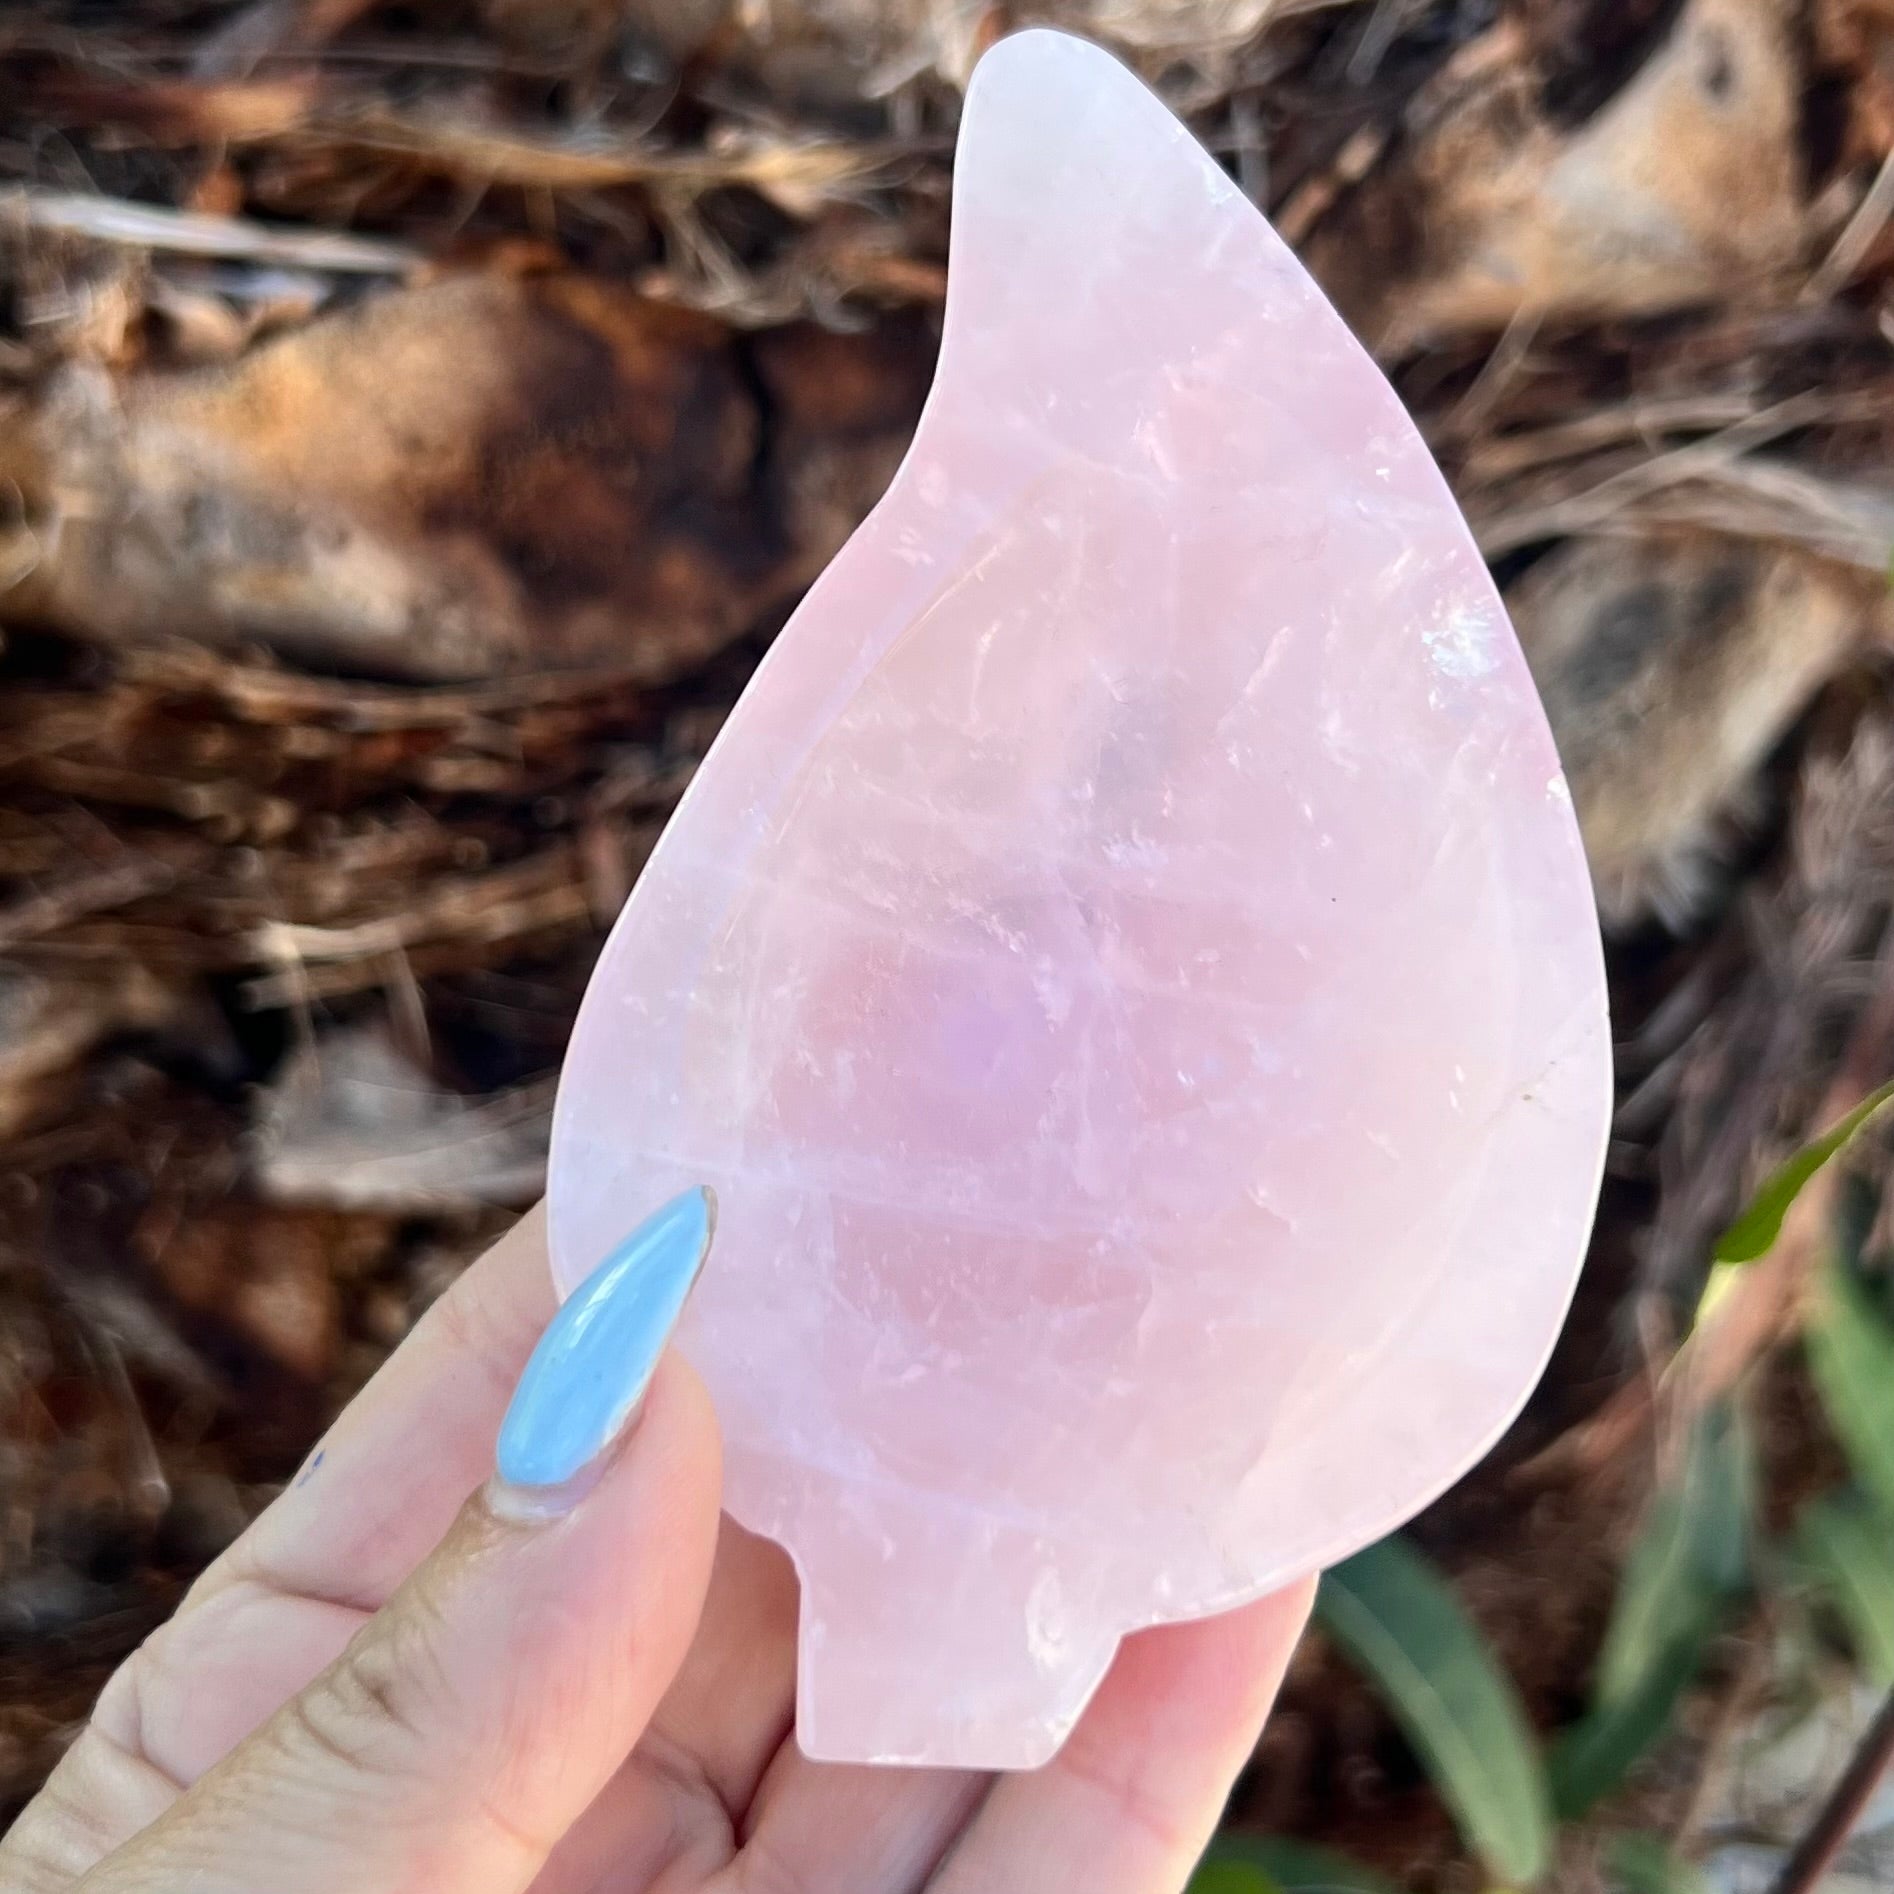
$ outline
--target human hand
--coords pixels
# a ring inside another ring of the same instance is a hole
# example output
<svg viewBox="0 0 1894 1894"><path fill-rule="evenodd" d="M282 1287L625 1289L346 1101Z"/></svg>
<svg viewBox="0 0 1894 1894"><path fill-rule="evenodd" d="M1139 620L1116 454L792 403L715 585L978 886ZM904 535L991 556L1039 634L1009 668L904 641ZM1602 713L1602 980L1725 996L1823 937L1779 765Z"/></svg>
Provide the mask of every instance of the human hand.
<svg viewBox="0 0 1894 1894"><path fill-rule="evenodd" d="M1078 1894L1177 1894L1253 1744L1307 1612L1313 1588L1305 1583L1226 1615L1131 1637L1070 1740L1045 1769L1014 1776L817 1763L794 1742L796 1583L780 1551L719 1518L719 1443L707 1396L686 1364L661 1350L710 1236L691 1196L656 1217L557 1317L540 1212L529 1215L450 1289L331 1430L295 1482L201 1578L178 1611L120 1670L47 1786L0 1845L0 1894L237 1894L514 1894Z"/></svg>

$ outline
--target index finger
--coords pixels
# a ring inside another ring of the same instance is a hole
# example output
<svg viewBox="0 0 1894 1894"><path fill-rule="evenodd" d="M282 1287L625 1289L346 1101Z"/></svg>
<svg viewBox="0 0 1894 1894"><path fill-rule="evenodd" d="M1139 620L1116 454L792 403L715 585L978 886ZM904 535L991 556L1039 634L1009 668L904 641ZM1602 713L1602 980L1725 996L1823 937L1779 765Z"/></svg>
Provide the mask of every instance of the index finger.
<svg viewBox="0 0 1894 1894"><path fill-rule="evenodd" d="M65 1888L163 1810L245 1736L330 1665L446 1532L465 1498L484 1479L512 1386L556 1305L539 1210L530 1213L450 1287L329 1431L296 1480L200 1578L176 1617L161 1627L110 1680L86 1728L36 1802L27 1886Z"/></svg>
<svg viewBox="0 0 1894 1894"><path fill-rule="evenodd" d="M543 1205L533 1209L449 1287L325 1435L293 1482L200 1578L182 1610L193 1610L239 1580L360 1612L376 1611L446 1532L467 1495L489 1471L496 1431L526 1359L557 1306L548 1257Z"/></svg>
<svg viewBox="0 0 1894 1894"><path fill-rule="evenodd" d="M518 1375L556 1306L541 1209L533 1210L449 1288L330 1430L294 1482L199 1580L176 1619L165 1625L109 1686L94 1720L114 1741L160 1765L177 1786L187 1785L338 1657L365 1617L380 1608L448 1530L462 1503L490 1470L495 1437ZM658 1722L734 1807L746 1801L787 1723L793 1691L796 1611L794 1582L758 1543L726 1530L698 1643Z"/></svg>

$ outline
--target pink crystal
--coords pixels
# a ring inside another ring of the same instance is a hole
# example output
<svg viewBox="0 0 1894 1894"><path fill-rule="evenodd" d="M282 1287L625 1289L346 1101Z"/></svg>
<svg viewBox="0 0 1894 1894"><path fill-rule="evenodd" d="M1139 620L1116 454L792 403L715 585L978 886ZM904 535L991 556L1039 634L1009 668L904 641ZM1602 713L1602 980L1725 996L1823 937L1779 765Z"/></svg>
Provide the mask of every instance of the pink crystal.
<svg viewBox="0 0 1894 1894"><path fill-rule="evenodd" d="M789 1547L803 1580L798 1734L817 1757L1024 1768L1054 1752L1128 1630L1234 1606L1349 1553L1410 1516L1490 1446L1538 1376L1568 1301L1593 1210L1608 1109L1609 1055L1600 947L1581 845L1546 723L1500 603L1441 477L1396 398L1281 241L1161 104L1108 55L1039 30L1002 41L974 76L959 145L945 346L919 435L884 500L812 591L739 704L618 922L579 1018L556 1118L551 1189L555 1270L568 1288L674 1190L707 1181L721 1204L717 1246L680 1340L717 1397L734 1517Z"/></svg>

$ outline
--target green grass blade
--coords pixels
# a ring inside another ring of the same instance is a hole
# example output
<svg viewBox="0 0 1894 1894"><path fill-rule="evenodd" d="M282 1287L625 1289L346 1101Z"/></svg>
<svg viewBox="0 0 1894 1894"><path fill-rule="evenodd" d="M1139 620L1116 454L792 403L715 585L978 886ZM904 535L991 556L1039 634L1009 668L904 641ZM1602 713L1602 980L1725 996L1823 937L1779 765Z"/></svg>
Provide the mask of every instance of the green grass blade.
<svg viewBox="0 0 1894 1894"><path fill-rule="evenodd" d="M1882 1689L1894 1684L1894 1524L1858 1495L1838 1492L1822 1495L1804 1507L1795 1525L1794 1548L1798 1564L1833 1606L1846 1627L1862 1670Z"/></svg>
<svg viewBox="0 0 1894 1894"><path fill-rule="evenodd" d="M1597 1708L1561 1732L1548 1757L1547 1769L1554 1809L1560 1820L1578 1820L1620 1784L1669 1727L1680 1699L1700 1667L1715 1620L1707 1614L1689 1633L1673 1642L1631 1695Z"/></svg>
<svg viewBox="0 0 1894 1894"><path fill-rule="evenodd" d="M1355 1664L1375 1681L1458 1822L1463 1835L1491 1872L1513 1885L1528 1885L1544 1871L1550 1854L1550 1801L1539 1749L1510 1681L1437 1568L1397 1537L1381 1541L1324 1576L1317 1602L1318 1621Z"/></svg>
<svg viewBox="0 0 1894 1894"><path fill-rule="evenodd" d="M1198 1868L1187 1885L1185 1894L1282 1894L1268 1874L1258 1866L1242 1860L1219 1857L1205 1860Z"/></svg>
<svg viewBox="0 0 1894 1894"><path fill-rule="evenodd" d="M1709 1884L1699 1869L1675 1855L1661 1837L1641 1831L1624 1833L1614 1837L1608 1848L1609 1883L1626 1894L1708 1894Z"/></svg>
<svg viewBox="0 0 1894 1894"><path fill-rule="evenodd" d="M1727 1227L1715 1246L1714 1257L1717 1262L1737 1263L1757 1260L1777 1241L1786 1214L1808 1182L1852 1140L1894 1097L1894 1080L1887 1081L1829 1130L1798 1149L1767 1177L1738 1217Z"/></svg>
<svg viewBox="0 0 1894 1894"><path fill-rule="evenodd" d="M1257 1869L1280 1894L1399 1894L1394 1883L1373 1870L1336 1851L1282 1837L1237 1835L1217 1838L1206 1859L1205 1867L1229 1862ZM1193 1881L1188 1894L1207 1894Z"/></svg>
<svg viewBox="0 0 1894 1894"><path fill-rule="evenodd" d="M1824 1278L1818 1304L1804 1334L1809 1366L1832 1429L1846 1452L1857 1477L1883 1510L1894 1516L1894 1330L1857 1279L1841 1267L1831 1267Z"/></svg>
<svg viewBox="0 0 1894 1894"><path fill-rule="evenodd" d="M1673 1644L1698 1640L1720 1601L1742 1589L1748 1573L1750 1523L1754 1501L1753 1450L1741 1412L1718 1408L1699 1420L1674 1482L1654 1494L1624 1567L1599 1658L1595 1696L1600 1708L1637 1699L1650 1675L1665 1665Z"/></svg>

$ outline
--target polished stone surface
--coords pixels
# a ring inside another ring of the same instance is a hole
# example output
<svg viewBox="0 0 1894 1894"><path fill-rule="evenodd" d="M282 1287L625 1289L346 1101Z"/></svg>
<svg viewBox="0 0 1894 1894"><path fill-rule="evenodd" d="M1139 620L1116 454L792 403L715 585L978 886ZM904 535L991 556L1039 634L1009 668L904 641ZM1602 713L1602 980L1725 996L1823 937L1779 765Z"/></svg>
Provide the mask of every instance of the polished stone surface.
<svg viewBox="0 0 1894 1894"><path fill-rule="evenodd" d="M568 1289L677 1189L709 1183L721 1207L716 1251L679 1335L721 1411L734 1516L789 1546L803 1578L799 1737L818 1757L1030 1767L1054 1752L1127 1629L1232 1606L1347 1554L1412 1514L1490 1446L1538 1376L1570 1295L1594 1205L1610 1097L1602 953L1579 838L1544 716L1493 587L1437 470L1393 393L1262 218L1159 103L1114 60L1074 39L1033 31L1000 43L972 82L957 161L945 350L918 438L884 501L824 575L760 669L643 875L598 969L573 1042L555 1124L550 1204L556 1270Z"/></svg>

